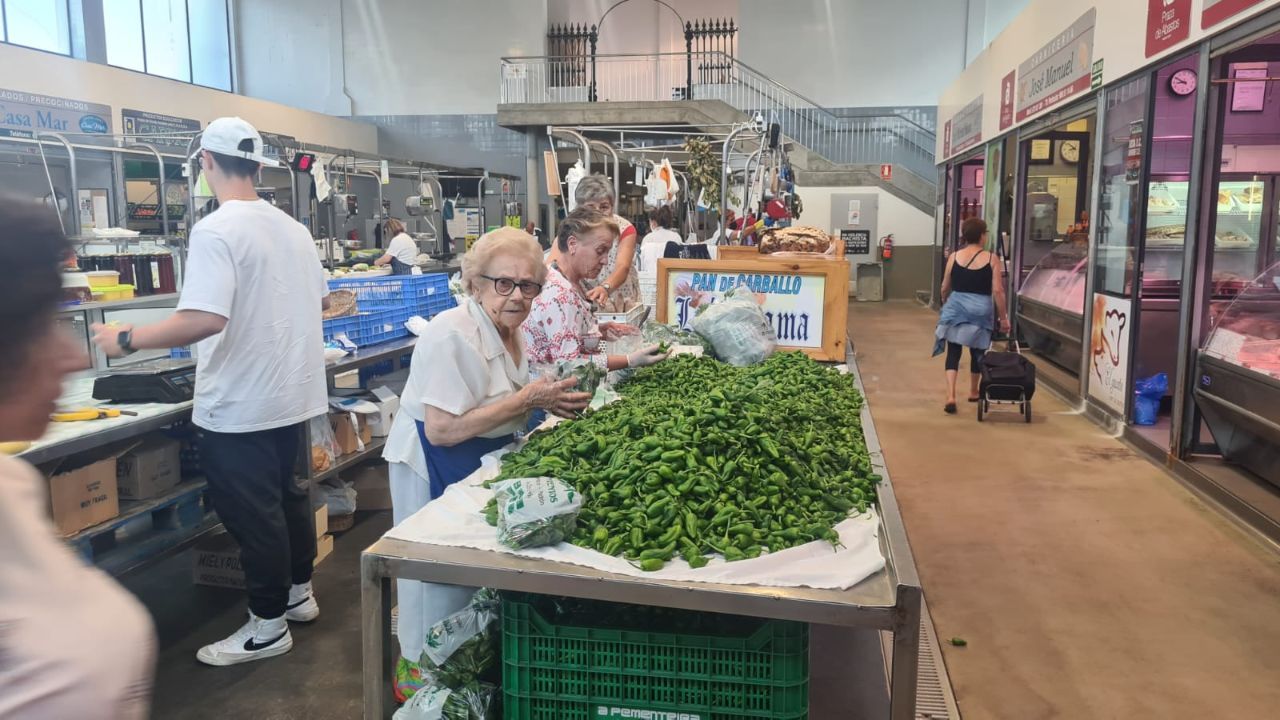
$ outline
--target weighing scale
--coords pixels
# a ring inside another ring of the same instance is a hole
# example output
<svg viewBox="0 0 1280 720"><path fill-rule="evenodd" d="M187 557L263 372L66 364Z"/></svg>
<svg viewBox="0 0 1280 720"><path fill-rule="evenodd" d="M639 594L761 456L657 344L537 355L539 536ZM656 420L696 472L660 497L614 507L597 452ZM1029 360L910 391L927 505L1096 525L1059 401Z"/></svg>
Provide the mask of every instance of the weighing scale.
<svg viewBox="0 0 1280 720"><path fill-rule="evenodd" d="M195 364L189 360L159 359L118 370L95 379L93 391L93 399L117 403L139 404L144 403L179 403L191 401L194 395L195 381Z"/></svg>

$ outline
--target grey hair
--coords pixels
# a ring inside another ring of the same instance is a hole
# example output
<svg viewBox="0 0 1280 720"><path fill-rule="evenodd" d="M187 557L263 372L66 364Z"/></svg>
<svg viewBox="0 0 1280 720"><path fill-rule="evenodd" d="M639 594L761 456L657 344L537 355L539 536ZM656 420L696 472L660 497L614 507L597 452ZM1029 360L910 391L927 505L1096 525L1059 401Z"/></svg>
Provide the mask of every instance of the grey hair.
<svg viewBox="0 0 1280 720"><path fill-rule="evenodd" d="M582 178L578 183L575 190L575 200L576 204L589 203L607 199L616 204L616 198L612 183L605 175L595 174Z"/></svg>
<svg viewBox="0 0 1280 720"><path fill-rule="evenodd" d="M478 281L484 275L495 258L502 255L511 255L526 258L534 270L536 282L544 282L547 270L546 266L543 262L543 252L540 246L532 236L520 229L509 227L502 227L482 235L463 256L461 267L462 285L467 295L475 295Z"/></svg>

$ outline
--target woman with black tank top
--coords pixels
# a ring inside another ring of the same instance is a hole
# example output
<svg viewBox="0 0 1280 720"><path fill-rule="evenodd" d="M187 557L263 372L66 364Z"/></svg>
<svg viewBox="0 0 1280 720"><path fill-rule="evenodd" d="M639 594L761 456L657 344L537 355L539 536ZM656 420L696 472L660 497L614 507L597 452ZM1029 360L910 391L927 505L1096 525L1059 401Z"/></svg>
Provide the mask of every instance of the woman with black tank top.
<svg viewBox="0 0 1280 720"><path fill-rule="evenodd" d="M948 258L941 289L944 303L935 335L934 356L946 352L947 401L943 409L949 414L956 414L956 388L960 361L964 346L969 348L971 376L969 402L978 401L980 377L979 364L982 356L990 346L997 316L1001 332L1009 332L1010 326L1006 308L1003 268L992 254L984 249L988 236L988 226L982 219L972 218L963 222L961 234L964 245Z"/></svg>

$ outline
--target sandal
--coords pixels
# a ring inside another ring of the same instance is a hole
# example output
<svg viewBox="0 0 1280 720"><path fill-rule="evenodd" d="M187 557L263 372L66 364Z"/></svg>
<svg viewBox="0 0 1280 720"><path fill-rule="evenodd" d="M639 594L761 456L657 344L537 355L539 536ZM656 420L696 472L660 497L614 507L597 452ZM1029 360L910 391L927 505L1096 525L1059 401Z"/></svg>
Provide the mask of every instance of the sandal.
<svg viewBox="0 0 1280 720"><path fill-rule="evenodd" d="M945 413L953 415L957 413L957 407L956 403L952 402L948 403L944 406L944 411Z"/></svg>

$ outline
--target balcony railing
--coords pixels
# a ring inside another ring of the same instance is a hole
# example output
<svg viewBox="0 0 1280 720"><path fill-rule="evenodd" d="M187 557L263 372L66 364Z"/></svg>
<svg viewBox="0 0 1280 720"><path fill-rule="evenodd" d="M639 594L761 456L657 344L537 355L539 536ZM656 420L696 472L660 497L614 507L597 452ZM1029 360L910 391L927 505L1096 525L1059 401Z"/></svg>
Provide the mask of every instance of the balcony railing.
<svg viewBox="0 0 1280 720"><path fill-rule="evenodd" d="M726 54L697 52L642 55L601 55L591 58L573 57L515 57L503 59L500 97L503 104L551 104L601 102L644 102L692 100L719 100L748 115L761 114L770 122L778 123L787 137L838 165L893 163L927 180L935 177L935 133L903 113L841 117Z"/></svg>

